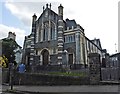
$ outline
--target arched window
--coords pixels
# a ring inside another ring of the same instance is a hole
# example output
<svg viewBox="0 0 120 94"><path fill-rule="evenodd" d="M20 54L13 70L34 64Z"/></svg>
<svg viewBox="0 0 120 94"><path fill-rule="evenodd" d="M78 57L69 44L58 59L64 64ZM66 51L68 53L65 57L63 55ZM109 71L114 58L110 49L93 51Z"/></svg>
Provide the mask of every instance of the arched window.
<svg viewBox="0 0 120 94"><path fill-rule="evenodd" d="M43 41L47 41L48 39L48 35L49 27L49 23L47 21L45 24L44 22L44 26L43 35Z"/></svg>
<svg viewBox="0 0 120 94"><path fill-rule="evenodd" d="M50 38L50 40L55 40L56 34L56 28L54 23L52 22L51 21L49 26L49 21L45 22L44 21L44 25L42 30L44 31L40 31L43 33L41 33L43 36L43 41L48 41L48 38ZM50 30L50 31L49 32L49 30Z"/></svg>
<svg viewBox="0 0 120 94"><path fill-rule="evenodd" d="M53 22L51 22L51 40L55 40L55 26Z"/></svg>
<svg viewBox="0 0 120 94"><path fill-rule="evenodd" d="M41 39L41 26L38 32L39 32L38 35L39 33L38 37L38 41L42 40Z"/></svg>

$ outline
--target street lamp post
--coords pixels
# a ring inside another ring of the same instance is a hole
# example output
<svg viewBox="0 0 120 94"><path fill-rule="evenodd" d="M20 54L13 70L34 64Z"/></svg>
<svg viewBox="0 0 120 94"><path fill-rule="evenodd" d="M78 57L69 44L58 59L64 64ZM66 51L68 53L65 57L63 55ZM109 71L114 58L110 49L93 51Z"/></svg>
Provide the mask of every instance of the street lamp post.
<svg viewBox="0 0 120 94"><path fill-rule="evenodd" d="M13 76L14 64L12 63L9 64L10 66L9 65L10 69L10 81L9 79L10 82L11 90L13 90L13 78L14 74Z"/></svg>

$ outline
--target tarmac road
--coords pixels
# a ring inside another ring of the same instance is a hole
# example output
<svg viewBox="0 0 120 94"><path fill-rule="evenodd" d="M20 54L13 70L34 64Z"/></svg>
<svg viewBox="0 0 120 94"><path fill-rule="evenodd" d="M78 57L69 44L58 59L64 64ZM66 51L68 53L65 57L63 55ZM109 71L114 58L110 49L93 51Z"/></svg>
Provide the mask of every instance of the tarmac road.
<svg viewBox="0 0 120 94"><path fill-rule="evenodd" d="M32 92L30 93L22 93L25 94L41 94L40 92L42 92L42 94L60 94L63 93L61 94L68 92L72 92L69 94L74 93L73 94L77 92L85 92L80 94L102 94L103 94L102 92L104 92L104 94L118 94L120 94L116 92L120 91L120 86L116 85L78 85L74 86L70 85L72 86L14 86L14 90L25 92ZM3 86L2 89L3 87L3 91L4 91L11 88L9 87L11 86ZM43 93L43 92L47 92L48 93ZM53 93L50 93L51 92ZM91 92L93 93L90 93ZM70 93L67 93L68 94Z"/></svg>

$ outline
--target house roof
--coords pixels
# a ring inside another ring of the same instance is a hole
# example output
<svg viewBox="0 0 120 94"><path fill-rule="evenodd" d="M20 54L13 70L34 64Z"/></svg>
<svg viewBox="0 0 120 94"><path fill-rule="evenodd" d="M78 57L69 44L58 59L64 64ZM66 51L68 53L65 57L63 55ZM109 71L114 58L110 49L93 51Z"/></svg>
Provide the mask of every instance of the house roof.
<svg viewBox="0 0 120 94"><path fill-rule="evenodd" d="M114 54L113 54L109 57L115 57L120 55L120 53L116 53Z"/></svg>
<svg viewBox="0 0 120 94"><path fill-rule="evenodd" d="M100 39L96 39L96 37L94 40L90 40L101 49L102 49L102 48L101 44Z"/></svg>
<svg viewBox="0 0 120 94"><path fill-rule="evenodd" d="M66 27L69 27L71 30L72 26L75 28L77 27L76 21L74 20L69 20L67 17L66 22Z"/></svg>

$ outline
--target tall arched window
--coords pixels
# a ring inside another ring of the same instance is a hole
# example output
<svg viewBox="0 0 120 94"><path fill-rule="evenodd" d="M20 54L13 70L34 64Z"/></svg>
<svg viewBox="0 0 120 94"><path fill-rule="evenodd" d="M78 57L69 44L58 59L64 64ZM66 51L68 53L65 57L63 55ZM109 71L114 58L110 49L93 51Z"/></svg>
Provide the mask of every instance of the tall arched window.
<svg viewBox="0 0 120 94"><path fill-rule="evenodd" d="M53 22L51 22L51 40L55 40L55 26Z"/></svg>
<svg viewBox="0 0 120 94"><path fill-rule="evenodd" d="M39 35L38 40L39 42L41 39L41 26L38 32L39 32L38 35L39 33L38 37Z"/></svg>
<svg viewBox="0 0 120 94"><path fill-rule="evenodd" d="M45 22L44 21L44 25L43 28L41 32L43 32L41 34L43 35L43 39L42 37L43 41L48 41L50 37L50 40L55 40L56 34L56 28L54 22L50 22L50 23L49 25L49 21Z"/></svg>
<svg viewBox="0 0 120 94"><path fill-rule="evenodd" d="M44 22L44 26L43 35L43 41L47 41L48 39L48 35L49 27L49 23L47 21L45 24Z"/></svg>

